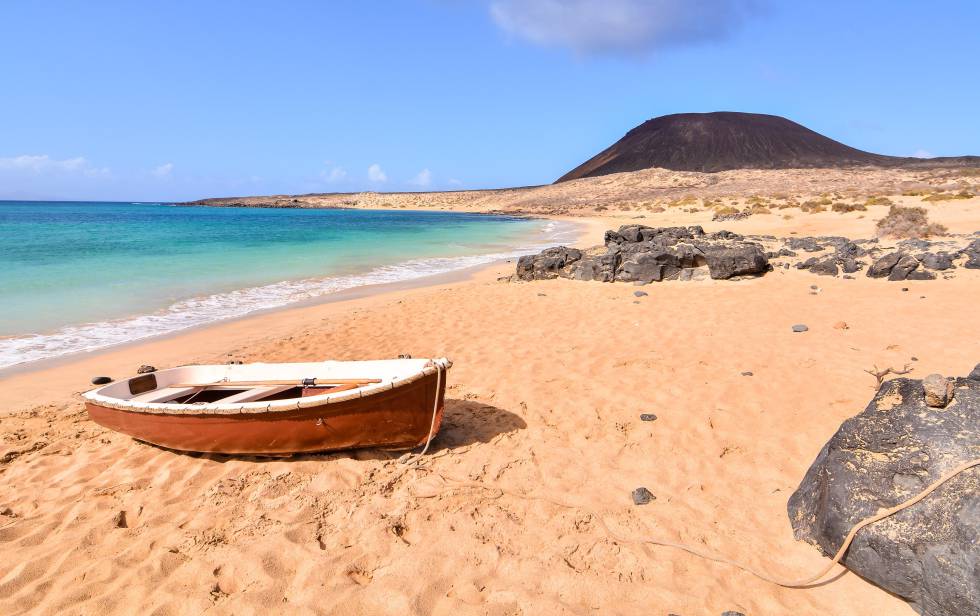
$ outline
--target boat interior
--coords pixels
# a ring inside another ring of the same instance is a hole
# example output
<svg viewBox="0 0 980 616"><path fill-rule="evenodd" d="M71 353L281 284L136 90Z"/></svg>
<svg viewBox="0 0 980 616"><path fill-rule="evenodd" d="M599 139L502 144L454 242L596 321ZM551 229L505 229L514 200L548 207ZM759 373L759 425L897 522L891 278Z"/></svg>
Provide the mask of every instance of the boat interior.
<svg viewBox="0 0 980 616"><path fill-rule="evenodd" d="M349 391L364 387L389 383L410 378L433 366L428 359L399 359L392 360L340 362L334 361L286 364L242 364L185 366L136 376L107 385L91 393L132 404L159 404L182 405L205 404L235 404L289 400Z"/></svg>

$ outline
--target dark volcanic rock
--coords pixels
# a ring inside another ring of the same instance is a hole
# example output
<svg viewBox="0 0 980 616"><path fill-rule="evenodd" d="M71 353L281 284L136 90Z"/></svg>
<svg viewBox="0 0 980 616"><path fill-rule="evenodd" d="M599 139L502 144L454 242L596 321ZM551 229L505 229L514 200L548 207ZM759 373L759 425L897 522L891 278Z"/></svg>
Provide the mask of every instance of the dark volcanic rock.
<svg viewBox="0 0 980 616"><path fill-rule="evenodd" d="M919 259L924 268L941 271L953 268L952 256L945 252L941 252L937 253L926 253L920 256Z"/></svg>
<svg viewBox="0 0 980 616"><path fill-rule="evenodd" d="M813 274L832 276L837 276L839 272L838 266L834 257L829 257L825 259L812 264L809 269Z"/></svg>
<svg viewBox="0 0 980 616"><path fill-rule="evenodd" d="M620 259L618 253L611 253L603 255L584 257L575 262L571 270L571 277L577 280L609 282L613 282Z"/></svg>
<svg viewBox="0 0 980 616"><path fill-rule="evenodd" d="M903 256L901 253L896 252L885 255L873 263L867 272L867 277L878 278L888 277L894 267Z"/></svg>
<svg viewBox="0 0 980 616"><path fill-rule="evenodd" d="M767 271L769 267L768 261L761 247L757 244L745 242L737 242L729 245L713 245L706 247L704 251L711 278L716 279L726 279L736 276L761 274Z"/></svg>
<svg viewBox="0 0 980 616"><path fill-rule="evenodd" d="M528 255L520 257L517 264L517 277L522 280L547 279L557 278L565 267L581 259L583 253L578 249L563 247L555 247L546 249L537 255Z"/></svg>
<svg viewBox="0 0 980 616"><path fill-rule="evenodd" d="M980 269L980 238L971 242L962 252L968 257L964 267L971 269Z"/></svg>
<svg viewBox="0 0 980 616"><path fill-rule="evenodd" d="M854 525L884 508L892 507L910 499L949 470L980 455L980 380L974 380L959 377L952 382L952 398L944 408L928 407L923 381L901 378L885 382L863 413L845 421L819 454L796 491L789 500L788 513L796 537L818 546L826 556L834 555ZM973 616L980 613L980 469L975 467L949 480L919 503L860 530L842 562L852 571L911 603L920 613L930 616ZM946 402L933 393L930 401L937 406ZM943 383L930 383L934 391ZM980 365L973 372L980 378Z"/></svg>
<svg viewBox="0 0 980 616"><path fill-rule="evenodd" d="M911 272L918 268L919 264L918 260L910 255L903 255L893 267L889 273L888 280L893 281L899 281L906 280Z"/></svg>

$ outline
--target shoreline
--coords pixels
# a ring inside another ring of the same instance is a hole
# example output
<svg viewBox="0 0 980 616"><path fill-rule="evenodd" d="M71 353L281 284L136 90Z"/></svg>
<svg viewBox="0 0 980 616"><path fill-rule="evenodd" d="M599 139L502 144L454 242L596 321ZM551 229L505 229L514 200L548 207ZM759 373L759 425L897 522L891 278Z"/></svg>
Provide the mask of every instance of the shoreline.
<svg viewBox="0 0 980 616"><path fill-rule="evenodd" d="M375 294L394 293L410 289L462 281L481 269L494 266L507 261L516 261L517 255L474 265L469 265L443 272L388 282L362 284L297 301L290 301L278 306L259 309L236 316L209 321L124 342L114 343L99 347L74 351L61 355L25 361L0 368L0 385L9 377L34 371L43 370L94 357L107 352L129 348L154 341L167 339L178 335L201 331L221 324L274 314L280 311L325 303L343 301ZM518 217L513 217L560 223L569 226L562 234L574 235L576 244L587 234L588 225L579 220L566 218L534 216ZM460 256L459 259L474 258L478 259L487 255L476 254ZM17 334L10 338L26 337L33 334ZM538 238L542 248L547 242L542 238ZM127 319L135 319L145 315L133 315ZM333 276L326 276L321 280L331 280ZM78 324L82 327L90 324Z"/></svg>
<svg viewBox="0 0 980 616"><path fill-rule="evenodd" d="M220 337L220 332L225 329L262 331L265 324L297 315L303 319L309 310L333 305L342 306L356 305L358 301L383 302L411 292L483 281L491 272L494 279L506 270L513 272L518 257L510 257L446 272L405 280L357 286L277 307L259 310L239 316L215 321L110 346L17 364L0 369L0 405L9 400L8 389L16 389L19 380L33 381L37 375L76 369L80 366L95 366L101 359L107 359L109 363L118 356L136 356L144 349L162 345L192 346L195 339L213 340ZM537 216L542 220L576 224L575 240L567 245L582 246L586 239L594 235L596 227L608 225L605 220ZM83 391L91 387L86 381ZM131 367L134 374L138 364Z"/></svg>

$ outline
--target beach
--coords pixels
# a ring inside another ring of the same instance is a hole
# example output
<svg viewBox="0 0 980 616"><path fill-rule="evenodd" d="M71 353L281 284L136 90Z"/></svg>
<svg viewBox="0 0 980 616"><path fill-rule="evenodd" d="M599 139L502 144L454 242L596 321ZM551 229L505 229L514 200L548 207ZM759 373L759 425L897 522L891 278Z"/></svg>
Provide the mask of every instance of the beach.
<svg viewBox="0 0 980 616"><path fill-rule="evenodd" d="M0 609L3 613L154 614L325 613L364 614L722 614L914 614L906 603L841 568L826 584L804 589L781 588L734 567L674 549L621 541L607 534L681 542L783 577L804 577L827 563L814 547L794 540L785 505L817 453L843 420L862 410L878 386L868 369L910 366L914 377L966 374L978 361L980 272L958 268L947 280L887 282L859 274L850 280L779 268L759 278L658 283L641 287L562 279L515 283L512 259L424 286L400 287L250 316L0 377L0 416L4 438L0 454ZM396 461L400 453L369 450L274 459L184 454L143 444L90 423L77 396L95 375L128 376L144 363L163 368L187 363L262 362L392 358L402 355L451 358L445 423L422 468L410 471ZM874 223L888 208L873 205L864 211L754 215L740 220L712 221L711 208L582 215L581 248L602 243L602 231L624 224L688 225L747 234L874 236ZM962 234L980 230L980 198L931 208L929 217ZM648 488L656 500L637 507L629 495L636 487Z"/></svg>

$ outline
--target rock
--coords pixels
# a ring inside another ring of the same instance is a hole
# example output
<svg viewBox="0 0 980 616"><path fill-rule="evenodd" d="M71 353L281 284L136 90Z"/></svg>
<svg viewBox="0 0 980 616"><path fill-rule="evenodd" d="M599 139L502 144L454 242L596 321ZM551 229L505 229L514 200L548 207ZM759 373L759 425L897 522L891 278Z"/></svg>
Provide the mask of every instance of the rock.
<svg viewBox="0 0 980 616"><path fill-rule="evenodd" d="M692 268L684 269L678 274L677 279L679 281L691 281L704 280L709 278L709 270L705 267L698 267L696 268Z"/></svg>
<svg viewBox="0 0 980 616"><path fill-rule="evenodd" d="M839 270L836 261L834 257L829 257L815 263L809 268L811 273L829 276L838 276Z"/></svg>
<svg viewBox="0 0 980 616"><path fill-rule="evenodd" d="M953 386L951 381L939 374L931 374L922 379L922 384L924 392L926 404L931 407L938 408L945 408L953 397Z"/></svg>
<svg viewBox="0 0 980 616"><path fill-rule="evenodd" d="M650 413L645 413L640 415L641 422L642 421L647 421L645 422L654 421L657 419L657 415Z"/></svg>
<svg viewBox="0 0 980 616"><path fill-rule="evenodd" d="M120 510L114 515L112 519L112 523L115 528L128 528L126 517L126 511Z"/></svg>
<svg viewBox="0 0 980 616"><path fill-rule="evenodd" d="M91 383L94 385L102 385L107 384L112 382L111 378L107 376L96 376L91 379Z"/></svg>
<svg viewBox="0 0 980 616"><path fill-rule="evenodd" d="M929 271L921 270L916 270L907 274L906 280L935 280L937 275Z"/></svg>
<svg viewBox="0 0 980 616"><path fill-rule="evenodd" d="M808 327L804 324L797 324L792 326L792 331L795 332L800 333L808 331Z"/></svg>
<svg viewBox="0 0 980 616"><path fill-rule="evenodd" d="M980 269L980 239L972 241L963 251L963 252L968 258L964 265L965 268L972 269Z"/></svg>
<svg viewBox="0 0 980 616"><path fill-rule="evenodd" d="M923 266L928 269L942 271L950 269L954 267L951 255L945 252L941 252L939 253L926 253L920 256L919 260Z"/></svg>
<svg viewBox="0 0 980 616"><path fill-rule="evenodd" d="M658 254L646 253L640 253L623 262L616 274L616 280L628 282L632 281L651 282L659 281L663 280L664 276L665 265L658 259Z"/></svg>
<svg viewBox="0 0 980 616"><path fill-rule="evenodd" d="M16 515L13 510L9 507L4 507L0 512L0 516L11 517L16 517Z"/></svg>
<svg viewBox="0 0 980 616"><path fill-rule="evenodd" d="M788 238L786 241L786 245L792 250L803 250L807 252L818 252L824 250L825 246L819 243L816 238L810 237L803 237L801 238Z"/></svg>
<svg viewBox="0 0 980 616"><path fill-rule="evenodd" d="M796 264L796 269L809 269L821 260L817 257L811 257L807 259Z"/></svg>
<svg viewBox="0 0 980 616"><path fill-rule="evenodd" d="M740 375L749 377L753 376L753 372L749 371L744 371L740 373L742 374Z"/></svg>
<svg viewBox="0 0 980 616"><path fill-rule="evenodd" d="M839 321L834 324L833 328L840 330L845 330L849 329L849 328L848 324L844 321Z"/></svg>
<svg viewBox="0 0 980 616"><path fill-rule="evenodd" d="M577 261L574 265L571 272L571 278L578 280L588 281L593 280L603 282L610 282L614 281L616 269L619 264L620 256L616 253L611 253L603 255L584 257Z"/></svg>
<svg viewBox="0 0 980 616"><path fill-rule="evenodd" d="M854 525L881 510L907 501L945 473L965 461L976 458L980 447L980 378L955 378L953 402L944 410L928 407L924 382L902 377L884 382L864 412L845 421L825 445L788 503L788 513L796 538L818 546L827 557L834 554ZM931 616L973 616L980 613L980 506L980 472L975 468L955 476L917 504L860 530L843 559L843 564L859 576L908 601L919 613Z"/></svg>
<svg viewBox="0 0 980 616"><path fill-rule="evenodd" d="M848 257L841 260L841 265L843 272L848 273L854 273L860 270L863 264L863 262L858 261L852 257Z"/></svg>
<svg viewBox="0 0 980 616"><path fill-rule="evenodd" d="M896 252L887 254L882 257L873 263L867 272L867 277L877 278L881 278L889 276L893 267L899 262L903 255Z"/></svg>
<svg viewBox="0 0 980 616"><path fill-rule="evenodd" d="M967 378L974 381L980 381L980 363L978 363L970 373Z"/></svg>
<svg viewBox="0 0 980 616"><path fill-rule="evenodd" d="M580 250L561 246L546 249L536 255L528 255L520 257L517 264L517 275L520 280L530 281L540 279L552 279L557 278L564 268L582 258L583 254Z"/></svg>
<svg viewBox="0 0 980 616"><path fill-rule="evenodd" d="M909 274L919 266L919 261L910 255L903 255L890 271L888 278L889 281L899 281L906 280Z"/></svg>
<svg viewBox="0 0 980 616"><path fill-rule="evenodd" d="M746 616L743 613L735 611L726 611L721 614L721 616Z"/></svg>
<svg viewBox="0 0 980 616"><path fill-rule="evenodd" d="M646 505L657 498L645 487L639 487L632 491L632 500L635 505Z"/></svg>
<svg viewBox="0 0 980 616"><path fill-rule="evenodd" d="M736 276L761 274L767 271L769 266L768 260L758 244L743 242L738 242L728 245L711 245L704 251L711 279L728 279Z"/></svg>
<svg viewBox="0 0 980 616"><path fill-rule="evenodd" d="M635 297L644 297L650 295L646 292L642 291L635 291L634 294Z"/></svg>
<svg viewBox="0 0 980 616"><path fill-rule="evenodd" d="M854 276L847 274L846 274L841 277L844 279L853 280L855 279Z"/></svg>
<svg viewBox="0 0 980 616"><path fill-rule="evenodd" d="M156 372L158 370L154 366L150 365L142 365L137 369L137 374L144 374Z"/></svg>

